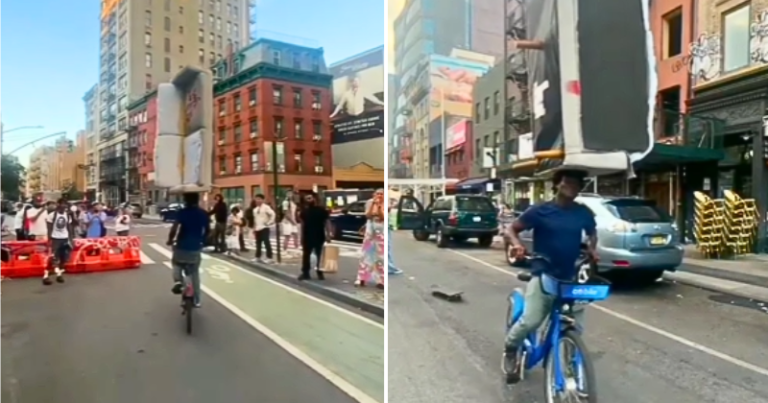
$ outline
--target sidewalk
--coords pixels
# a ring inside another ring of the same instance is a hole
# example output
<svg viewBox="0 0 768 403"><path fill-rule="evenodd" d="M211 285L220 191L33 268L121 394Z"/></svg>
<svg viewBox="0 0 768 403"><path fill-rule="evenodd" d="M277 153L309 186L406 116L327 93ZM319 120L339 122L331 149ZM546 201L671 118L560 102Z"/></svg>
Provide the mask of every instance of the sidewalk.
<svg viewBox="0 0 768 403"><path fill-rule="evenodd" d="M357 273L359 259L343 253L339 259L339 271L335 273L327 273L323 281L317 280L313 272L313 279L309 281L299 281L297 278L300 272L300 263L301 255L298 250L289 250L282 260L281 264L269 264L253 261L253 250L249 244L250 251L239 256L235 255L228 257L224 255L217 255L237 262L253 270L278 278L283 281L311 290L319 294L372 314L382 317L384 316L384 291L379 289L372 285L361 288L353 286ZM343 251L350 247L340 247Z"/></svg>

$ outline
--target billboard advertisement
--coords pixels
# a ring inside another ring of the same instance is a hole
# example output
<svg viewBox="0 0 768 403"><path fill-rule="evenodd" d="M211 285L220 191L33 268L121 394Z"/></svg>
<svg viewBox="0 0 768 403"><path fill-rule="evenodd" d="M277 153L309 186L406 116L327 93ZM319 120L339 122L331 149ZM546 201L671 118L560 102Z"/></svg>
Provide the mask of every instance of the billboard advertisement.
<svg viewBox="0 0 768 403"><path fill-rule="evenodd" d="M333 89L334 110L331 116L333 144L338 144L381 137L384 133L384 89L385 85L384 62L384 47L381 46L335 64L329 67L330 74L334 76Z"/></svg>
<svg viewBox="0 0 768 403"><path fill-rule="evenodd" d="M572 168L584 169L596 175L631 169L629 162L641 159L649 152L653 144L653 122L658 79L656 73L652 34L649 27L647 2L609 2L583 1L575 3L545 0L526 3L526 25L528 32L536 33L535 39L544 42L543 52L526 52L526 61L532 98L534 151L545 151L563 147L565 154L563 164ZM625 33L621 35L604 35L617 29Z"/></svg>
<svg viewBox="0 0 768 403"><path fill-rule="evenodd" d="M490 64L436 55L430 57L430 96L431 104L430 119L439 118L445 112L452 115L471 118L473 114L474 103L473 92L477 80L489 71L492 66Z"/></svg>
<svg viewBox="0 0 768 403"><path fill-rule="evenodd" d="M457 148L465 144L467 140L468 129L468 125L469 121L465 119L447 128L446 135L446 149L449 153L453 149Z"/></svg>

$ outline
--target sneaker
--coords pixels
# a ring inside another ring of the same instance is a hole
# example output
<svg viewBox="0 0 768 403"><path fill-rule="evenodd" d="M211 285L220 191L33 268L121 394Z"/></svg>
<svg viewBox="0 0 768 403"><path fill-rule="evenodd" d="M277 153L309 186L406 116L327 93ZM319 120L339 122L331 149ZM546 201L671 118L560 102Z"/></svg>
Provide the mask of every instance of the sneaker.
<svg viewBox="0 0 768 403"><path fill-rule="evenodd" d="M274 264L274 260L273 260L269 258L265 258L267 259L262 259L261 262L265 264Z"/></svg>
<svg viewBox="0 0 768 403"><path fill-rule="evenodd" d="M302 273L302 274L299 275L297 279L300 281L304 281L309 280L312 278L307 274Z"/></svg>
<svg viewBox="0 0 768 403"><path fill-rule="evenodd" d="M319 270L316 271L318 280L325 280L325 277L323 272Z"/></svg>
<svg viewBox="0 0 768 403"><path fill-rule="evenodd" d="M196 302L194 305L195 308L201 308L201 304L200 302Z"/></svg>
<svg viewBox="0 0 768 403"><path fill-rule="evenodd" d="M43 285L52 285L53 283L49 276L46 275L42 280Z"/></svg>
<svg viewBox="0 0 768 403"><path fill-rule="evenodd" d="M175 282L172 288L172 292L173 294L178 295L182 294L183 286L182 282Z"/></svg>
<svg viewBox="0 0 768 403"><path fill-rule="evenodd" d="M503 355L502 368L505 374L507 384L513 384L518 382L521 380L520 373L519 352L516 349L512 348L507 348Z"/></svg>
<svg viewBox="0 0 768 403"><path fill-rule="evenodd" d="M56 282L60 283L64 283L65 281L63 275L64 274L60 274L56 275Z"/></svg>

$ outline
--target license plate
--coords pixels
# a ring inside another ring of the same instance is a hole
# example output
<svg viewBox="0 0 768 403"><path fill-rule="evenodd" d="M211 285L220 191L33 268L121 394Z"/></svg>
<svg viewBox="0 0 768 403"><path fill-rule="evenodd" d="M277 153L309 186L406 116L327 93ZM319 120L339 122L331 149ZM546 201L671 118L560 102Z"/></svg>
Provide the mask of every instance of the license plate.
<svg viewBox="0 0 768 403"><path fill-rule="evenodd" d="M481 222L481 217L473 217L473 221L476 222Z"/></svg>
<svg viewBox="0 0 768 403"><path fill-rule="evenodd" d="M651 244L654 245L662 245L666 244L666 238L664 237L652 237L651 240Z"/></svg>

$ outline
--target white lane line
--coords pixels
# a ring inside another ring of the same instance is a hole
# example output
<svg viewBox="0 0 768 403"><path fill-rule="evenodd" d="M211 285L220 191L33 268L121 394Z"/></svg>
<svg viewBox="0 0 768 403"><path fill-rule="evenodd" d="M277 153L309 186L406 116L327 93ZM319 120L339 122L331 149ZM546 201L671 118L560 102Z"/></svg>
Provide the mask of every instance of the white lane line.
<svg viewBox="0 0 768 403"><path fill-rule="evenodd" d="M212 290L202 285L201 290L205 292L209 297L216 301L241 319L257 331L265 336L281 348L293 356L304 364L325 378L334 385L355 400L361 403L380 403L362 391L343 378L321 364L264 325ZM169 262L163 262L171 270L173 265Z"/></svg>
<svg viewBox="0 0 768 403"><path fill-rule="evenodd" d="M236 269L243 273L261 280L308 299L316 303L321 304L336 311L344 314L368 324L377 328L384 329L384 325L368 318L311 295L303 292L295 288L286 285L248 270L224 260L204 255L208 258ZM168 250L155 243L151 243L148 245L170 260L173 254Z"/></svg>
<svg viewBox="0 0 768 403"><path fill-rule="evenodd" d="M617 312L596 304L592 304L588 306L604 313L637 326L651 332L677 342L691 348L710 355L737 366L768 377L768 369L761 367L687 339ZM499 272L516 278L517 273L491 264L468 254L454 250L448 249L451 252L455 254Z"/></svg>
<svg viewBox="0 0 768 403"><path fill-rule="evenodd" d="M151 258L142 251L140 251L140 258L141 264L151 264L156 263Z"/></svg>

